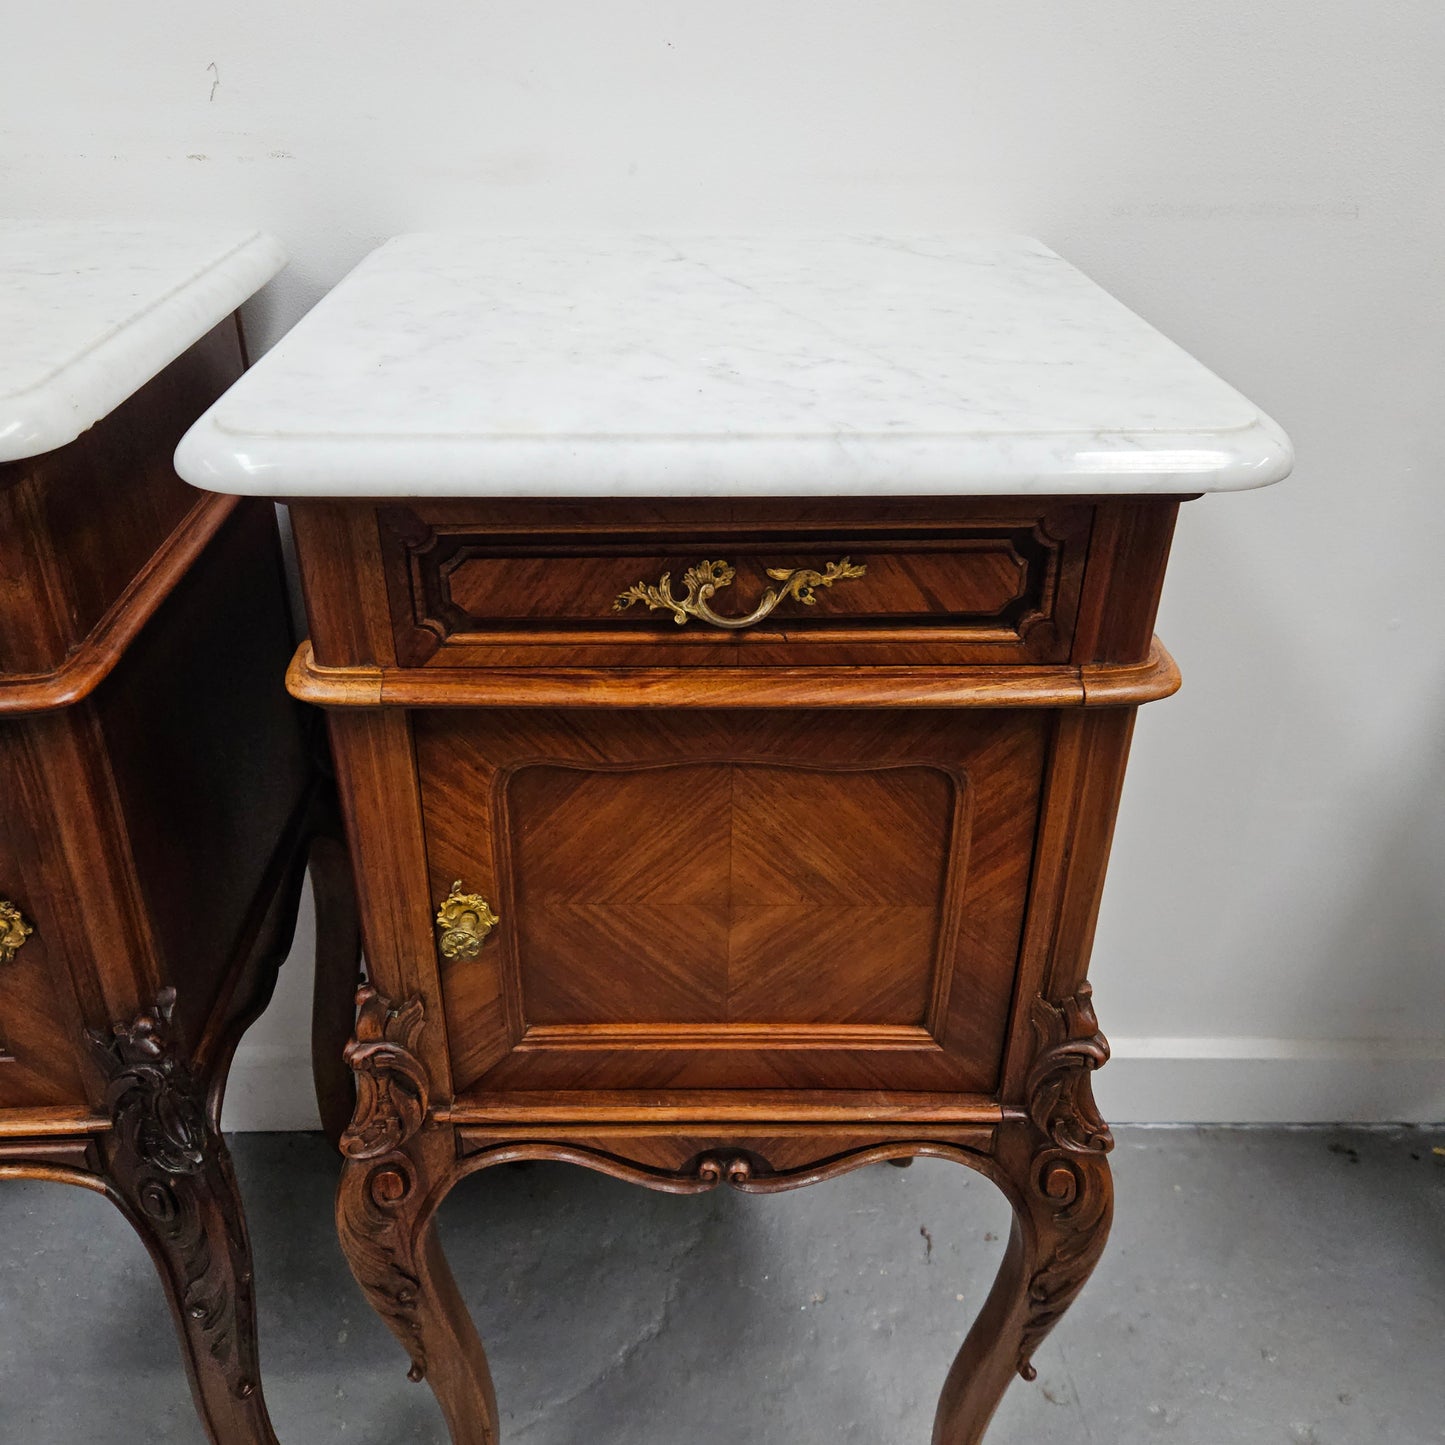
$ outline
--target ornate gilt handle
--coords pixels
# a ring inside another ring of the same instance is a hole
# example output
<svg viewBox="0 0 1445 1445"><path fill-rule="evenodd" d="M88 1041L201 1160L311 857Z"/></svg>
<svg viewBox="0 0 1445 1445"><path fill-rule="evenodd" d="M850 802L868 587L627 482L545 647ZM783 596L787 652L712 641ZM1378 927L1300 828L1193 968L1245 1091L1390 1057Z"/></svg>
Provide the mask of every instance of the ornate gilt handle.
<svg viewBox="0 0 1445 1445"><path fill-rule="evenodd" d="M619 595L613 605L620 612L639 601L652 610L671 610L675 624L682 625L692 616L713 626L733 630L747 628L766 618L780 603L791 598L811 607L816 601L814 589L866 575L866 564L854 564L847 558L826 564L824 572L808 569L767 569L767 575L782 585L766 590L754 611L742 617L726 617L713 611L708 600L734 580L735 571L726 561L701 561L684 573L685 596L678 598L671 590L671 573L663 573L656 585L638 582Z"/></svg>
<svg viewBox="0 0 1445 1445"><path fill-rule="evenodd" d="M486 938L500 920L485 899L479 895L461 893L462 881L456 879L449 895L442 903L436 915L436 923L441 932L438 948L446 959L474 958L479 954Z"/></svg>
<svg viewBox="0 0 1445 1445"><path fill-rule="evenodd" d="M11 963L32 932L34 927L24 918L18 907L6 899L0 898L0 965Z"/></svg>

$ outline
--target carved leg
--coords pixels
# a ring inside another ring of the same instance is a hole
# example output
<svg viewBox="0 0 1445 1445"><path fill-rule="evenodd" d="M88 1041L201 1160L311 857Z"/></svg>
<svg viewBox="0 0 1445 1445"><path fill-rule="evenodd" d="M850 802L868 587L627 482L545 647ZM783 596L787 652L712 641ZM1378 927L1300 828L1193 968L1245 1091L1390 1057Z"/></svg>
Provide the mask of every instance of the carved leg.
<svg viewBox="0 0 1445 1445"><path fill-rule="evenodd" d="M337 1199L338 1232L350 1267L368 1299L407 1350L412 1362L409 1379L429 1381L456 1445L496 1445L499 1435L495 1396L483 1348L445 1260L434 1226L435 1211L455 1176L449 1129L426 1128L427 1086L425 1073L411 1050L422 1023L422 1004L417 998L397 1010L367 986L358 993L357 1036L346 1052L357 1079L357 1113L340 1141L345 1158Z"/></svg>
<svg viewBox="0 0 1445 1445"><path fill-rule="evenodd" d="M1084 1286L1104 1248L1112 1215L1112 1185L1107 1159L1102 1153L1088 1158L1065 1154L1027 1126L1005 1131L997 1149L998 1179L1014 1206L1015 1215L1007 1251L991 1292L951 1368L937 1409L933 1445L977 1445L1014 1375L1033 1380L1032 1354Z"/></svg>
<svg viewBox="0 0 1445 1445"><path fill-rule="evenodd" d="M91 1035L109 1080L106 1098L113 1128L99 1140L106 1189L139 1233L158 1269L176 1325L197 1409L215 1445L277 1445L260 1388L251 1255L240 1198L228 1151L204 1104L205 1089L175 1048L170 1026L175 991L164 990L155 1010L115 1029L113 1036Z"/></svg>
<svg viewBox="0 0 1445 1445"><path fill-rule="evenodd" d="M354 996L360 973L361 945L356 899L348 850L339 832L326 832L313 838L309 859L316 923L315 974L311 1040L313 1079L323 1129L331 1143L337 1147L355 1106L355 1093L351 1071L343 1055L355 1026Z"/></svg>
<svg viewBox="0 0 1445 1445"><path fill-rule="evenodd" d="M1009 1120L1001 1129L990 1173L1010 1199L1015 1216L1005 1257L989 1297L950 1369L935 1418L933 1445L977 1445L1015 1373L1034 1380L1033 1353L1085 1285L1104 1249L1112 1217L1113 1190L1107 1155L1114 1142L1093 1104L1089 1074L1107 1059L1107 1045L1097 1028L1086 983L1075 997L1057 1005L1038 999L1034 1019L1042 1044L1029 1081L1029 1117Z"/></svg>

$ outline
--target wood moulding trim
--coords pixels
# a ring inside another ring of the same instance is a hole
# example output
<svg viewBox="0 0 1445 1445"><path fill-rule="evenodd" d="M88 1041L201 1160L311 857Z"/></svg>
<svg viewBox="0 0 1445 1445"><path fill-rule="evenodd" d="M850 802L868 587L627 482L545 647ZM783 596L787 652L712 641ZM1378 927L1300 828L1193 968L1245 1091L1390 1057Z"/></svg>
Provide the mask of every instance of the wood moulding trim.
<svg viewBox="0 0 1445 1445"><path fill-rule="evenodd" d="M786 1133L778 1126L761 1138L749 1130L736 1134L736 1142L707 1144L689 1164L677 1169L637 1161L618 1151L657 1137L657 1130L642 1126L607 1130L604 1137L611 1149L574 1142L567 1130L539 1130L522 1142L497 1131L463 1129L458 1131L459 1170L464 1176L503 1163L541 1161L570 1163L660 1192L686 1195L710 1192L722 1184L747 1195L786 1192L835 1178L872 1164L917 1157L941 1157L978 1168L996 1146L996 1131L990 1127L950 1128L948 1139L921 1138L916 1130L881 1128L869 1130L873 1142L861 1146L842 1133L836 1137L813 1128L788 1132L817 1152L811 1161L800 1165L775 1167L766 1156L747 1147L751 1144L768 1144Z"/></svg>
<svg viewBox="0 0 1445 1445"><path fill-rule="evenodd" d="M715 1091L679 1091L676 1096L654 1091L585 1091L519 1092L485 1096L485 1101L460 1098L449 1107L433 1109L434 1120L459 1126L636 1123L641 1116L653 1125L666 1123L771 1125L832 1123L846 1125L892 1123L912 1128L923 1124L996 1126L1006 1117L1002 1106L985 1096L896 1094L847 1091L809 1093L765 1090Z"/></svg>
<svg viewBox="0 0 1445 1445"><path fill-rule="evenodd" d="M301 644L287 672L287 688L300 701L335 708L504 707L676 707L680 708L889 707L1065 708L1138 705L1172 695L1180 686L1180 674L1172 658L1156 637L1145 662L1128 664L859 667L736 668L732 667L506 669L330 667L316 663L309 641Z"/></svg>
<svg viewBox="0 0 1445 1445"><path fill-rule="evenodd" d="M559 1024L530 1026L515 1046L513 1052L563 1050L570 1052L592 1050L665 1051L679 1049L807 1050L845 1048L942 1052L942 1047L928 1029L914 1025L828 1024Z"/></svg>
<svg viewBox="0 0 1445 1445"><path fill-rule="evenodd" d="M1120 664L1090 664L1079 667L1084 707L1131 706L1168 697L1178 691L1182 680L1177 664L1156 636L1152 642L1148 657L1141 662Z"/></svg>
<svg viewBox="0 0 1445 1445"><path fill-rule="evenodd" d="M103 1133L111 1127L109 1119L82 1107L54 1106L0 1111L0 1139L38 1139Z"/></svg>
<svg viewBox="0 0 1445 1445"><path fill-rule="evenodd" d="M240 502L238 497L199 493L197 502L133 578L85 638L59 667L47 673L0 676L0 716L35 713L72 706L84 700L107 678L141 630L196 561Z"/></svg>

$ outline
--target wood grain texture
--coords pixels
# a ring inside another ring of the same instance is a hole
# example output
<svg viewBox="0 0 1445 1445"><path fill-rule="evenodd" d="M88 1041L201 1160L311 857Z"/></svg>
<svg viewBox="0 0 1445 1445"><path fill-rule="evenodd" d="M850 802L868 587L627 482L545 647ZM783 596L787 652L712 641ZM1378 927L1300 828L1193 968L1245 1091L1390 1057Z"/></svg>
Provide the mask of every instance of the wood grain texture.
<svg viewBox="0 0 1445 1445"><path fill-rule="evenodd" d="M485 1357L431 1228L437 1206L460 1176L502 1162L554 1158L667 1192L782 1191L874 1163L945 1157L992 1178L1012 1204L1015 1227L999 1276L944 1385L934 1445L977 1445L1004 1391L1083 1287L1106 1242L1112 1208L1108 1132L1092 1103L1089 1076L1108 1056L1084 979L1136 706L1174 691L1179 673L1151 633L1177 500L1096 498L1071 501L348 502L297 507L315 651L300 650L287 678L294 695L328 706L362 899L368 967L398 1034L384 1055L355 1039L359 1097L337 1209L342 1242L360 1283L437 1393L454 1442L495 1445L498 1415ZM732 561L739 612L764 584L763 571L836 554L870 561L868 587L831 589L805 621L718 637L656 617L594 615L594 597L707 557ZM458 879L500 917L473 957L442 957L432 915Z"/></svg>
<svg viewBox="0 0 1445 1445"><path fill-rule="evenodd" d="M62 940L53 938L49 927L37 927L8 964L0 965L0 1124L10 1119L13 1133L24 1131L24 1121L61 1110L87 1112L92 1091L88 1086L82 1048L82 1010ZM34 759L15 729L0 722L0 798L6 799L7 823L0 830L0 894L15 904L33 927L37 919L48 920L42 862L50 862L45 828L35 826L40 814L26 804L42 800Z"/></svg>
<svg viewBox="0 0 1445 1445"><path fill-rule="evenodd" d="M1018 973L1018 989L1005 1054L1003 1098L1022 1100L1037 1046L1031 1005L1034 999L1061 1000L1072 997L1086 977L1136 710L1127 708L1058 716L1035 851L1033 880Z"/></svg>
<svg viewBox="0 0 1445 1445"><path fill-rule="evenodd" d="M468 1127L458 1137L465 1173L507 1162L564 1158L559 1149L572 1150L565 1160L666 1193L704 1193L723 1184L745 1193L784 1192L880 1162L924 1156L955 1158L962 1150L986 1156L994 1148L996 1129L983 1125L937 1124L922 1134L917 1124L819 1126L789 1123L658 1128L654 1123L537 1126L520 1142L514 1129L495 1126Z"/></svg>
<svg viewBox="0 0 1445 1445"><path fill-rule="evenodd" d="M518 954L526 959L524 1016L529 1024L584 1024L629 1021L924 1024L929 1009L955 812L967 806L956 781L940 770L921 768L837 772L710 761L629 771L531 765L516 772L507 783ZM618 831L633 833L630 847L616 847ZM635 946L639 936L658 945L644 954Z"/></svg>
<svg viewBox="0 0 1445 1445"><path fill-rule="evenodd" d="M174 1025L175 989L163 988L155 1007L90 1037L106 1082L105 1105L113 1127L100 1137L101 1168L111 1195L144 1240L161 1276L177 1329L193 1392L209 1431L215 1438L275 1443L260 1388L251 1254L238 1187L217 1119L206 1110L207 1080L193 1069Z"/></svg>
<svg viewBox="0 0 1445 1445"><path fill-rule="evenodd" d="M1083 664L1142 662L1149 650L1179 505L1189 498L1163 497L1124 502L1099 509L1090 543L1087 578L1081 602L1079 624L1073 637L1073 661Z"/></svg>
<svg viewBox="0 0 1445 1445"><path fill-rule="evenodd" d="M16 1109L0 1110L0 1139L39 1140L53 1137L91 1135L109 1129L109 1120L99 1113L84 1107L68 1106L32 1106Z"/></svg>
<svg viewBox="0 0 1445 1445"><path fill-rule="evenodd" d="M1123 707L1163 699L1179 689L1180 673L1163 645L1156 638L1142 662L1039 668L1026 666L906 667L639 668L457 669L449 668L383 669L367 664L334 668L318 664L310 643L301 644L286 678L293 697L328 708L546 707L587 708L957 708L962 709Z"/></svg>
<svg viewBox="0 0 1445 1445"><path fill-rule="evenodd" d="M419 998L435 1022L418 1045L436 1097L450 1098L451 1078L437 959L420 797L414 764L410 722L405 713L360 711L331 713L328 718L339 795L356 877L361 932L368 980L389 998Z"/></svg>
<svg viewBox="0 0 1445 1445"><path fill-rule="evenodd" d="M146 1242L168 1298L198 1411L209 1438L220 1445L275 1445L259 1385L250 1258L242 1207L218 1124L226 1073L240 1032L267 1000L294 928L315 785L299 712L279 684L291 639L274 514L266 502L200 497L177 480L169 463L177 438L241 367L236 327L227 322L76 443L0 476L0 798L0 895L17 901L35 930L0 979L0 1177L30 1177L94 1189L118 1205Z"/></svg>
<svg viewBox="0 0 1445 1445"><path fill-rule="evenodd" d="M299 500L288 506L307 617L318 661L325 666L396 665L391 619L384 592L375 581L381 574L377 520L371 508Z"/></svg>
<svg viewBox="0 0 1445 1445"><path fill-rule="evenodd" d="M114 667L237 507L237 498L210 496L198 498L184 522L155 550L88 633L51 672L0 675L0 716L23 714L71 706L86 699L108 678Z"/></svg>
<svg viewBox="0 0 1445 1445"><path fill-rule="evenodd" d="M357 1033L346 1054L356 1076L357 1109L340 1143L345 1160L336 1198L339 1239L358 1284L411 1357L410 1379L430 1380L454 1440L494 1445L498 1438L497 1409L485 1355L433 1229L433 1214L444 1190L431 1182L447 1178L451 1140L448 1133L423 1131L431 1082L418 1046L427 1024L425 1002L418 996L395 1002L368 986L359 991Z"/></svg>
<svg viewBox="0 0 1445 1445"><path fill-rule="evenodd" d="M296 705L286 694L275 664L292 642L274 514L268 504L247 502L234 513L193 568L178 579L165 603L127 651L122 664L94 695L91 703L104 744L156 956L157 979L185 978L180 1010L188 1037L196 1038L219 998L239 938L278 840L284 837L314 772Z"/></svg>
<svg viewBox="0 0 1445 1445"><path fill-rule="evenodd" d="M777 1122L808 1124L871 1124L896 1122L908 1127L965 1124L995 1126L1003 1121L1003 1109L992 1096L940 1093L841 1090L785 1091L758 1089L744 1092L728 1090L608 1091L517 1091L432 1109L433 1119L459 1124L522 1126L529 1133L538 1127L630 1123L642 1117L653 1123L698 1124Z"/></svg>
<svg viewBox="0 0 1445 1445"><path fill-rule="evenodd" d="M203 498L175 475L171 458L188 425L241 373L241 357L234 319L228 318L110 415L67 446L38 457L0 467L0 674L7 680L0 697L17 681L59 670L96 630L115 625L111 612ZM166 595L162 586L126 600L131 619ZM203 505L220 518L234 505L234 499L210 498Z"/></svg>
<svg viewBox="0 0 1445 1445"><path fill-rule="evenodd" d="M581 533L575 504L555 532L537 528L536 504L494 503L483 527L448 503L394 505L378 510L382 559L400 664L492 667L521 665L691 666L1062 661L1069 651L1091 509L1067 504L1012 510L952 502L913 505L911 520L879 516L876 508L844 504L831 515L769 524L736 507L726 520L709 501L594 506L598 525ZM745 614L768 587L771 572L818 568L845 557L866 569L864 575L819 592L812 606L785 602L764 624L726 633L697 622L678 628L670 614L638 608L619 616L613 601L635 582L655 583L666 573L679 584L687 568L704 559L726 559L737 575L713 604L724 613Z"/></svg>
<svg viewBox="0 0 1445 1445"><path fill-rule="evenodd" d="M807 1087L988 1090L995 1080L1026 890L1046 723L1038 714L716 713L555 715L499 711L420 714L413 719L433 898L440 899L456 877L493 899L503 921L479 958L442 961L456 1089ZM529 1034L531 1026L563 1025L739 1025L709 1049L659 1033L650 1048ZM813 1039L760 1048L772 1025L818 1025ZM878 1029L911 1023L914 1042L877 1038ZM838 1025L857 1025L857 1039L844 1043Z"/></svg>

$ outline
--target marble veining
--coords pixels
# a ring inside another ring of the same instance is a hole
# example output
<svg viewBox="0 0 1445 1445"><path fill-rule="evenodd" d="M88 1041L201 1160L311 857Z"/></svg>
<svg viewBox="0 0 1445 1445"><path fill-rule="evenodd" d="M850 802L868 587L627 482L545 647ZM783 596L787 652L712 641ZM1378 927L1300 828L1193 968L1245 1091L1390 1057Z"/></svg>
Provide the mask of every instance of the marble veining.
<svg viewBox="0 0 1445 1445"><path fill-rule="evenodd" d="M262 233L235 228L0 220L0 461L20 460L65 445L119 405L269 280L285 262L279 243Z"/></svg>
<svg viewBox="0 0 1445 1445"><path fill-rule="evenodd" d="M974 493L1186 493L1267 485L1288 473L1292 455L1282 431L1255 406L1038 241L1020 236L752 238L512 238L441 234L400 236L370 255L201 420L181 445L176 464L188 481L218 490L275 495L753 495Z"/></svg>

